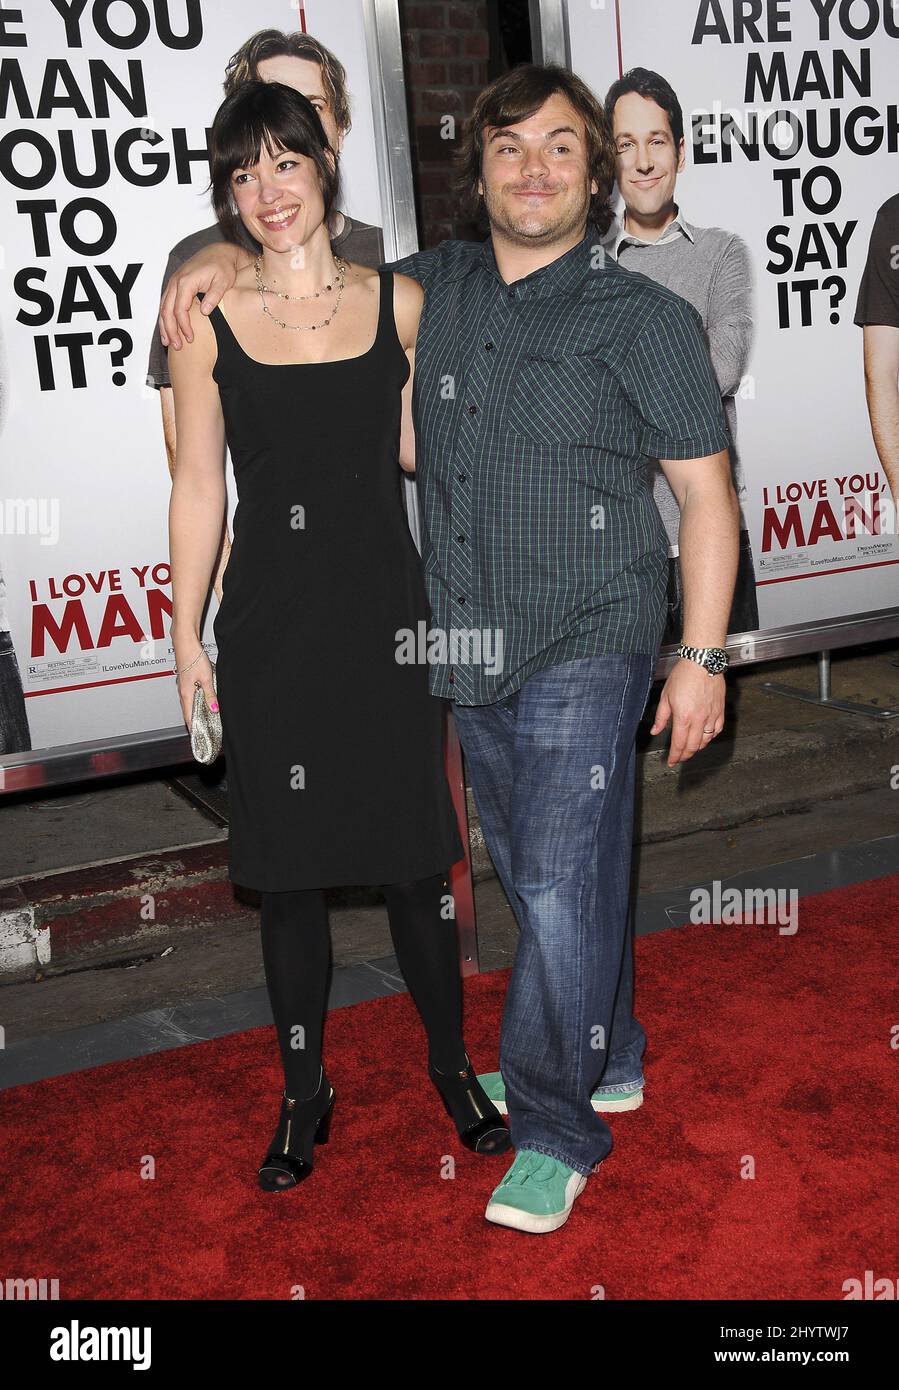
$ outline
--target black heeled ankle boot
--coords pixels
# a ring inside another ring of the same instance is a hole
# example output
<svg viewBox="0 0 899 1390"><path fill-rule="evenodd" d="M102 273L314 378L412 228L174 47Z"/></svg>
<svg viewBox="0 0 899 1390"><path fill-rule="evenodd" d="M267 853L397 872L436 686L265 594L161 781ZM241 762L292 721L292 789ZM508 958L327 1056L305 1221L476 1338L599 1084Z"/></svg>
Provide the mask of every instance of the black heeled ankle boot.
<svg viewBox="0 0 899 1390"><path fill-rule="evenodd" d="M318 1090L308 1098L296 1099L283 1093L280 1119L273 1141L258 1172L259 1185L266 1191L281 1191L293 1187L308 1177L313 1169L313 1147L315 1143L323 1144L328 1141L335 1094L326 1079L322 1070Z"/></svg>
<svg viewBox="0 0 899 1390"><path fill-rule="evenodd" d="M440 1072L429 1059L428 1072L440 1095L447 1113L453 1120L462 1143L471 1151L478 1153L501 1154L511 1147L511 1137L504 1119L486 1095L466 1053L466 1070L449 1073Z"/></svg>

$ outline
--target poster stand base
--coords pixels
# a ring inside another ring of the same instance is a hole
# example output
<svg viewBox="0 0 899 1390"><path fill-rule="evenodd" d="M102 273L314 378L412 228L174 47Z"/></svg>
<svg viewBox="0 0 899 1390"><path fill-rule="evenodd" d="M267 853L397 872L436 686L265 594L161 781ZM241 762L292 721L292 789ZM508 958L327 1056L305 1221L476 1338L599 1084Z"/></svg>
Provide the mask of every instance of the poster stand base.
<svg viewBox="0 0 899 1390"><path fill-rule="evenodd" d="M882 707L866 702L857 702L832 698L830 681L831 673L830 650L818 653L818 692L814 693L803 689L774 682L764 682L762 688L770 693L845 712L884 721L899 718L899 707Z"/></svg>
<svg viewBox="0 0 899 1390"><path fill-rule="evenodd" d="M480 973L480 966L475 903L474 899L468 811L462 752L451 709L447 709L446 721L445 767L465 855L451 868L449 883L459 940L461 972L463 976Z"/></svg>

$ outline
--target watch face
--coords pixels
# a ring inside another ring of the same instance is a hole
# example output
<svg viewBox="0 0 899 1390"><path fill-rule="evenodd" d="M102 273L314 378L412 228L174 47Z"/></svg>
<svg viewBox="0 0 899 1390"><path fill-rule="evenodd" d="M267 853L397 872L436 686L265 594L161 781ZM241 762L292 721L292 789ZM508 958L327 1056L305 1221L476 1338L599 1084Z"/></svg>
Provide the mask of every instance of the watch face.
<svg viewBox="0 0 899 1390"><path fill-rule="evenodd" d="M708 650L705 662L706 669L712 674L717 674L722 673L727 670L729 663L729 659L725 650L712 648Z"/></svg>

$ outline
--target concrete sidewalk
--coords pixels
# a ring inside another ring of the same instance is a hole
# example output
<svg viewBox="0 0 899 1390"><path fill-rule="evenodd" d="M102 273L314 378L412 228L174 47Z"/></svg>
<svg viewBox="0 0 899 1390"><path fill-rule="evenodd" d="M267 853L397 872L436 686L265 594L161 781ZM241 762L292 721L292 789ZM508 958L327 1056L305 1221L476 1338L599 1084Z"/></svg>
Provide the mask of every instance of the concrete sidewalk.
<svg viewBox="0 0 899 1390"><path fill-rule="evenodd" d="M184 934L215 923L237 929L256 918L258 894L234 889L227 878L226 800L204 771L190 766L82 785L64 792L0 798L0 982L19 981L156 955ZM816 690L817 676L813 657L736 669L730 677L727 730L706 752L677 770L666 767L667 738L639 738L636 869L645 889L670 888L802 854L899 831L899 717L875 719L774 696L763 687L772 680ZM833 654L833 696L870 704L876 709L899 708L899 667L895 643ZM362 890L336 890L331 896L336 959L374 959L383 943L383 920L371 939L371 909L378 895ZM486 881L493 873L469 792L472 851L476 881ZM652 723L659 686L650 697L645 729ZM733 852L750 848L748 861Z"/></svg>

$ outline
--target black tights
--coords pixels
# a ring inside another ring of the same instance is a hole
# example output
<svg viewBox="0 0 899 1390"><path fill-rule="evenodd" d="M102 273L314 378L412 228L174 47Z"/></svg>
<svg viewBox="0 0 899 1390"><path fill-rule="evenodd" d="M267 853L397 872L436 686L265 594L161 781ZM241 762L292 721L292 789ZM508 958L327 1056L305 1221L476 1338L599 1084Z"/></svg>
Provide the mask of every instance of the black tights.
<svg viewBox="0 0 899 1390"><path fill-rule="evenodd" d="M327 998L331 943L324 889L262 892L261 941L267 986L285 1075L285 1088L290 1096L306 1098L317 1092L321 1074L322 1031ZM455 916L444 916L449 890L444 873L416 881L382 885L396 959L427 1033L430 1059L440 1071L461 1070L467 1063L461 1027L462 991Z"/></svg>

